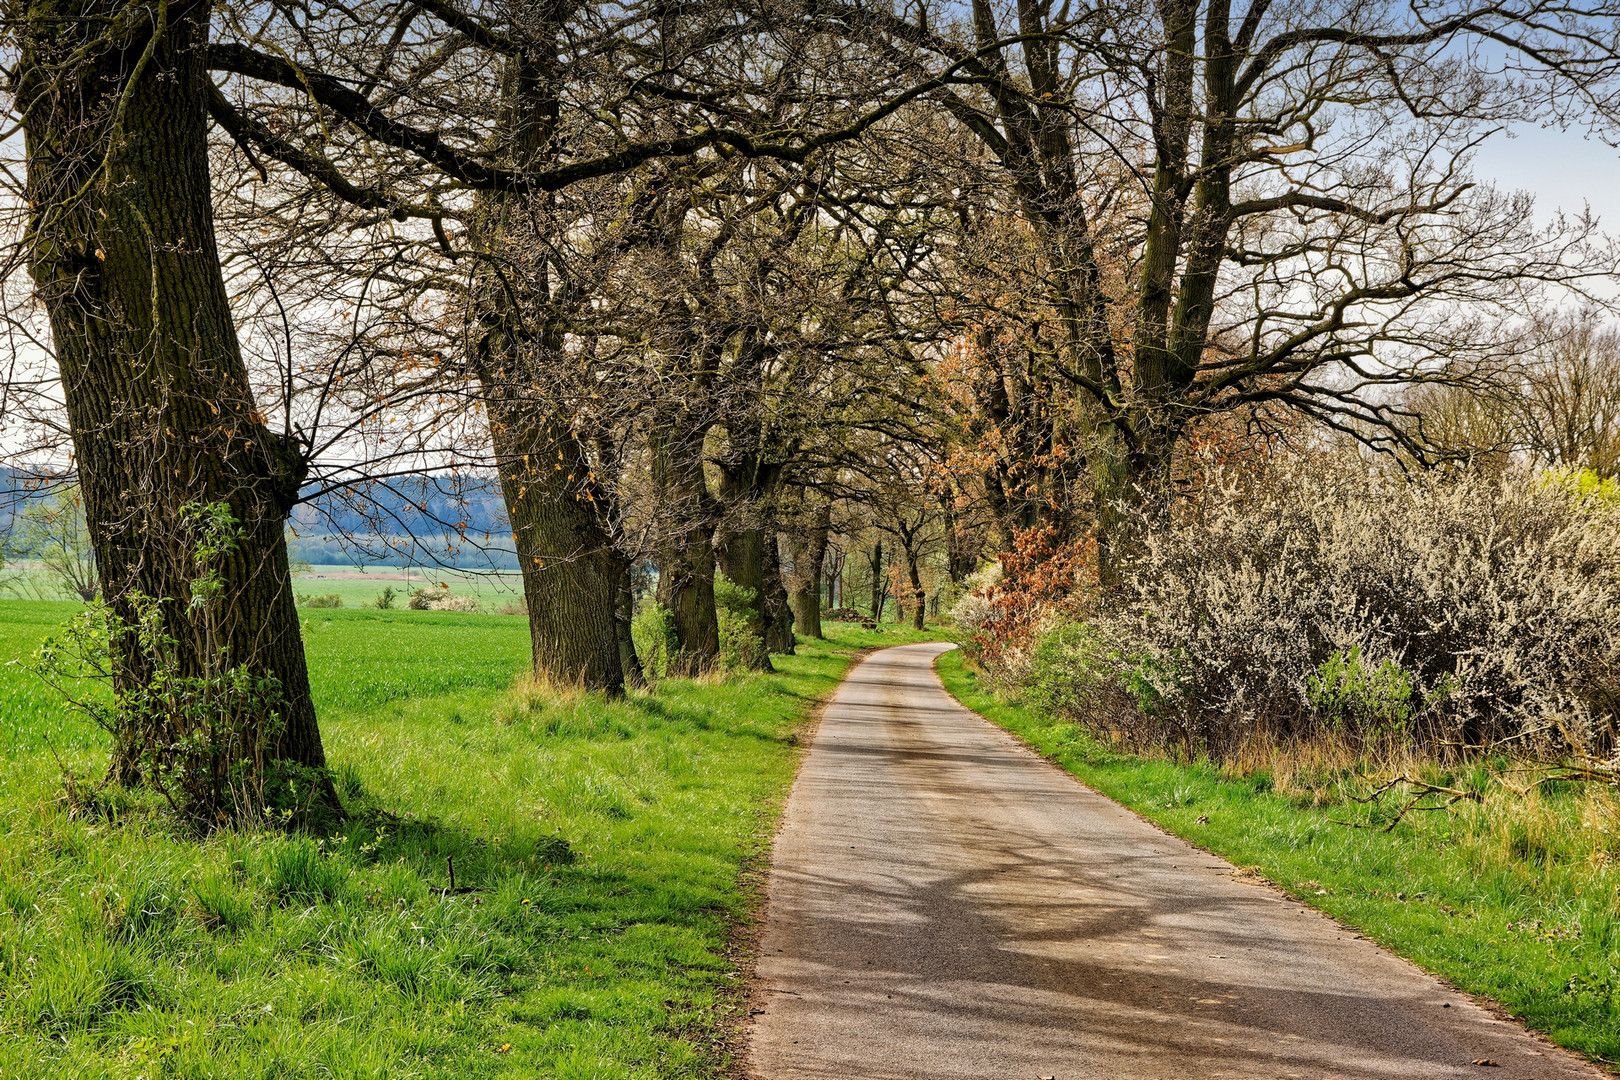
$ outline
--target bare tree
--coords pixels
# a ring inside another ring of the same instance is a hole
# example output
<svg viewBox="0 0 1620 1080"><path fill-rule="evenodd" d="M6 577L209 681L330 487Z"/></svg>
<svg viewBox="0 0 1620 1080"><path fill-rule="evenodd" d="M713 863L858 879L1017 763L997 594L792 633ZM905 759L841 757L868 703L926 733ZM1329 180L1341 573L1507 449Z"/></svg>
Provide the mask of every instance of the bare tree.
<svg viewBox="0 0 1620 1080"><path fill-rule="evenodd" d="M1620 329L1604 323L1600 312L1590 310L1550 315L1537 321L1529 355L1506 370L1508 412L1521 445L1533 461L1546 466L1589 470L1606 477L1620 475Z"/></svg>
<svg viewBox="0 0 1620 1080"><path fill-rule="evenodd" d="M1399 4L1361 0L1312 5L1183 0L1152 5L1115 0L1079 9L1040 0L1006 10L988 0L975 0L961 26L932 25L924 8L907 16L862 6L841 6L845 18L922 69L953 58L963 77L933 99L981 142L1005 175L1009 202L1039 243L1043 295L1055 333L1043 367L1084 392L1091 436L1086 455L1107 567L1114 505L1163 491L1177 440L1201 416L1276 401L1384 448L1401 445L1406 430L1393 386L1431 377L1494 348L1488 315L1518 309L1525 293L1553 286L1574 290L1615 267L1613 254L1586 220L1537 228L1527 199L1474 183L1468 161L1478 142L1515 121L1596 117L1610 106L1619 26L1613 4L1556 2ZM1108 226L1122 205L1131 226L1123 235Z"/></svg>
<svg viewBox="0 0 1620 1080"><path fill-rule="evenodd" d="M102 594L81 495L76 487L67 488L29 499L16 516L10 537L12 550L37 560L62 592L90 604Z"/></svg>

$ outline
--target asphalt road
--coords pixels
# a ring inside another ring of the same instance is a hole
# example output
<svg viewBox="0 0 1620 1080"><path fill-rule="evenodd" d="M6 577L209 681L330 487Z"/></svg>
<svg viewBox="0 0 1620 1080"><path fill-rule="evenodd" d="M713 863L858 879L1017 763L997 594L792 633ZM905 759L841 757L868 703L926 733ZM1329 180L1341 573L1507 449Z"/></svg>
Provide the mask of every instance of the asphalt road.
<svg viewBox="0 0 1620 1080"><path fill-rule="evenodd" d="M1486 1080L1592 1080L1600 1074L1320 915L1144 822L1056 769L944 693L931 666L945 645L918 645L880 651L856 667L825 711L788 804L774 856L750 1029L748 1075L758 1080L969 1080L1197 1080L1201 1078L1482 1078Z"/></svg>

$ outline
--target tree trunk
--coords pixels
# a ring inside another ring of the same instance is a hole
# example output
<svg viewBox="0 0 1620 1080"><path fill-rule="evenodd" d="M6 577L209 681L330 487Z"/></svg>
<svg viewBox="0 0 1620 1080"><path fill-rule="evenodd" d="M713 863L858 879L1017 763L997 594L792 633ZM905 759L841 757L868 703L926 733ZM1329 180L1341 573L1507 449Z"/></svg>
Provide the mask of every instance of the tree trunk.
<svg viewBox="0 0 1620 1080"><path fill-rule="evenodd" d="M617 613L621 580L629 564L615 545L607 519L609 501L595 479L594 464L573 425L566 394L559 391L559 373L567 370L564 315L568 298L552 296L547 262L533 253L546 247L535 240L548 224L544 214L529 215L531 196L484 192L476 198L468 234L473 246L485 256L474 276L469 361L478 378L524 586L535 674L549 682L619 693L625 678ZM537 48L509 61L502 88L502 125L493 145L513 162L528 165L549 153L556 114L554 57ZM497 262L524 269L527 274L497 273Z"/></svg>
<svg viewBox="0 0 1620 1080"><path fill-rule="evenodd" d="M883 549L882 540L874 541L873 546L867 557L871 573L871 609L874 622L881 622L882 612L887 596L887 585L883 575Z"/></svg>
<svg viewBox="0 0 1620 1080"><path fill-rule="evenodd" d="M711 667L719 654L719 638L714 581L715 565L712 524L701 521L671 534L660 548L658 595L659 603L670 612L679 656L671 658L672 669L684 674L697 674Z"/></svg>
<svg viewBox="0 0 1620 1080"><path fill-rule="evenodd" d="M948 577L954 585L960 586L977 567L980 550L978 539L963 532L954 503L954 494L948 490L942 502Z"/></svg>
<svg viewBox="0 0 1620 1080"><path fill-rule="evenodd" d="M765 532L762 545L763 564L762 571L762 608L766 629L765 643L767 653L790 655L795 654L794 620L789 593L785 585L780 560L778 535L773 530Z"/></svg>
<svg viewBox="0 0 1620 1080"><path fill-rule="evenodd" d="M26 140L31 275L50 319L90 535L105 598L114 613L129 620L135 592L163 600L182 675L195 675L219 666L184 629L196 556L186 504L227 504L243 535L225 561L214 629L228 651L225 662L280 681L282 725L265 750L270 760L324 771L325 761L290 582L284 525L308 468L295 440L269 431L253 399L223 281L212 219L206 104L212 85L203 63L211 5L173 1L167 7L37 0L23 13L16 87ZM114 659L116 681L131 690L151 676L126 645ZM323 771L313 796L330 810L337 798ZM133 780L132 746L115 753L114 770Z"/></svg>
<svg viewBox="0 0 1620 1080"><path fill-rule="evenodd" d="M913 613L913 627L917 630L924 629L926 594L921 582L918 553L907 547L906 554L908 577L912 589Z"/></svg>
<svg viewBox="0 0 1620 1080"><path fill-rule="evenodd" d="M621 577L615 615L615 626L619 649L621 667L627 685L637 689L645 688L647 684L639 657L636 652L633 635L633 624L635 604L630 565L626 563Z"/></svg>
<svg viewBox="0 0 1620 1080"><path fill-rule="evenodd" d="M768 607L772 604L767 582L766 540L769 536L774 544L774 531L768 532L758 520L779 476L779 466L763 465L746 455L739 463L722 466L721 494L725 503L744 516L746 524L727 532L719 546L718 552L721 570L733 585L751 591L753 599L748 610L748 626L763 642L761 670L772 670L768 656L772 642L780 643L780 632L772 629ZM773 572L770 576L776 583L776 590L781 592L780 575ZM770 561L773 568L777 561L773 554Z"/></svg>
<svg viewBox="0 0 1620 1080"><path fill-rule="evenodd" d="M803 636L824 639L821 623L821 577L829 539L832 503L828 502L818 509L808 528L792 537L794 569L791 579L789 600L793 613L795 631ZM829 580L829 597L832 588Z"/></svg>
<svg viewBox="0 0 1620 1080"><path fill-rule="evenodd" d="M696 675L713 667L720 649L714 587L714 522L716 512L704 478L702 450L706 431L693 428L676 434L678 421L659 422L653 436L653 476L665 508L664 540L659 549L658 602L670 612L677 642L678 655L671 658L671 672Z"/></svg>
<svg viewBox="0 0 1620 1080"><path fill-rule="evenodd" d="M481 362L484 399L499 473L521 572L528 611L534 672L550 682L618 693L625 681L617 615L621 580L628 566L599 517L590 464L583 448L561 417L546 415L553 404L533 399L520 356L501 346L505 335L495 326L486 326L485 342L490 354Z"/></svg>
<svg viewBox="0 0 1620 1080"><path fill-rule="evenodd" d="M735 586L751 591L752 597L747 612L749 629L765 644L769 631L764 598L765 588L764 531L756 527L729 532L719 550L720 566L727 579ZM760 670L773 670L768 659L768 645L762 650Z"/></svg>
<svg viewBox="0 0 1620 1080"><path fill-rule="evenodd" d="M1120 588L1131 564L1142 550L1147 526L1167 505L1169 494L1169 474L1176 438L1173 432L1149 430L1143 432L1143 445L1136 453L1114 455L1100 461L1094 471L1094 499L1097 510L1097 551L1099 579L1104 589L1111 591Z"/></svg>

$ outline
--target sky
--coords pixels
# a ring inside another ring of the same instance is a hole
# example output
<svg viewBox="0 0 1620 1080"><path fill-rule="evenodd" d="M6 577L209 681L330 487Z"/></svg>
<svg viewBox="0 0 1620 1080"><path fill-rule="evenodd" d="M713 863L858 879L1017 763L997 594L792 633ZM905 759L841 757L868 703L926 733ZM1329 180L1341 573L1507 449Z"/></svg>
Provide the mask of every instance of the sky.
<svg viewBox="0 0 1620 1080"><path fill-rule="evenodd" d="M1580 132L1520 127L1511 136L1491 139L1479 150L1474 170L1481 180L1492 180L1503 189L1521 189L1535 194L1538 219L1546 221L1559 210L1575 214L1588 204L1606 233L1620 233L1620 151Z"/></svg>

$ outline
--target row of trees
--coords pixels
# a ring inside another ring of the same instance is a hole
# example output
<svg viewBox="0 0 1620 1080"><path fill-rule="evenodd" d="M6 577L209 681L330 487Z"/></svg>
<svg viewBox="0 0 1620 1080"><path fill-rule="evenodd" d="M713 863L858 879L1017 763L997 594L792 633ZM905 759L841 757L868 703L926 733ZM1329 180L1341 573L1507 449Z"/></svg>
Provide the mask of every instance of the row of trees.
<svg viewBox="0 0 1620 1080"><path fill-rule="evenodd" d="M1585 219L1538 226L1526 199L1477 183L1468 166L1477 143L1515 122L1608 122L1620 29L1613 2L1440 3L1109 0L1081 10L1043 0L958 7L813 0L688 5L430 0L241 5L172 0L33 0L6 7L7 77L25 148L14 177L5 444L18 466L76 472L112 625L137 626L158 597L169 664L200 674L229 661L276 684L280 713L265 758L318 772L325 765L288 578L285 524L299 504L494 474L521 567L538 674L613 692L633 677L632 567L651 563L687 665L709 663L717 648L716 573L753 594L756 632L778 651L817 623L805 566L821 566L836 507L859 505L904 561L914 596L925 544L940 545L953 578L1033 526L1070 538L1095 529L1105 575L1132 550L1129 507L1167 498L1189 438L1283 437L1309 418L1427 460L1434 450L1394 391L1415 382L1477 380L1503 357L1503 329L1540 293L1583 296L1616 267L1609 242ZM114 633L115 686L150 686L154 653ZM430 530L484 543L467 521L437 513Z"/></svg>

